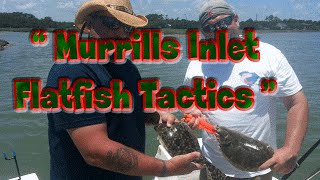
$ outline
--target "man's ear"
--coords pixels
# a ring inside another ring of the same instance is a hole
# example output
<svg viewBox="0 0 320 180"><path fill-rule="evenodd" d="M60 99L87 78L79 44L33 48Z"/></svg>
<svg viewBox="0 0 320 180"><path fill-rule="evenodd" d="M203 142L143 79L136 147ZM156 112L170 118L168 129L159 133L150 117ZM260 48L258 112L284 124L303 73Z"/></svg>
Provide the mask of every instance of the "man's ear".
<svg viewBox="0 0 320 180"><path fill-rule="evenodd" d="M83 28L83 33L88 34L91 32L92 26L92 19L89 15L87 18L86 16L85 25L86 23L84 30Z"/></svg>
<svg viewBox="0 0 320 180"><path fill-rule="evenodd" d="M234 21L237 22L239 21L239 16L238 15L234 15Z"/></svg>
<svg viewBox="0 0 320 180"><path fill-rule="evenodd" d="M86 22L86 26L83 31L85 34L89 34L91 32L92 26L90 22Z"/></svg>
<svg viewBox="0 0 320 180"><path fill-rule="evenodd" d="M87 34L89 34L91 30L92 29L89 29L88 27L84 29L84 33Z"/></svg>

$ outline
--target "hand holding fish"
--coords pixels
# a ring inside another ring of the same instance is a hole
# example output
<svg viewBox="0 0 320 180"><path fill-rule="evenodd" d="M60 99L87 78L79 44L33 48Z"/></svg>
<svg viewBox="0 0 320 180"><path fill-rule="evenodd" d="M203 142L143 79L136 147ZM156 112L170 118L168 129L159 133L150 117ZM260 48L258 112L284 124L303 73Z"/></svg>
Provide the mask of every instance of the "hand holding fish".
<svg viewBox="0 0 320 180"><path fill-rule="evenodd" d="M245 135L235 131L222 126L216 126L212 125L202 118L198 118L199 122L198 128L204 130L208 133L214 135L217 139L219 143L220 149L225 158L234 166L241 170L253 172L257 171L260 166L268 160L273 157L274 152L271 146ZM193 116L189 114L185 114L185 117L181 120L188 122L190 122Z"/></svg>
<svg viewBox="0 0 320 180"><path fill-rule="evenodd" d="M275 172L286 174L292 171L296 166L297 158L297 154L293 153L291 149L292 148L283 147L275 151L273 157L268 160L258 168L261 170L269 168L270 168Z"/></svg>
<svg viewBox="0 0 320 180"><path fill-rule="evenodd" d="M187 115L185 113L185 117L186 119L186 115L187 117L188 115L189 121L187 122L190 128L194 129L198 129L199 123L199 118L204 118L204 116L200 110L198 109L194 109L190 111L190 113L189 111Z"/></svg>
<svg viewBox="0 0 320 180"><path fill-rule="evenodd" d="M194 114L185 114L183 119L181 120L187 122L190 127L193 127L204 130L211 134L216 135L216 130L215 126L212 125L208 123L205 119L204 115L200 112L201 114L197 116L197 118L196 119Z"/></svg>
<svg viewBox="0 0 320 180"><path fill-rule="evenodd" d="M168 152L173 158L168 161L165 161L165 164L168 165L168 173L170 173L170 166L174 164L174 173L184 174L189 173L194 170L197 170L208 164L207 160L202 156L197 137L193 133L190 127L184 122L178 122L174 124L173 123L172 127L168 127L164 124L161 123L155 126L154 128L158 134L158 139L160 143ZM217 169L213 166L211 166L215 173L219 177L226 177L221 171Z"/></svg>
<svg viewBox="0 0 320 180"><path fill-rule="evenodd" d="M179 122L175 115L172 114L164 111L155 111L157 112L149 113L144 113L144 120L146 124L155 125L162 123L167 125L167 127L171 127L175 122Z"/></svg>
<svg viewBox="0 0 320 180"><path fill-rule="evenodd" d="M169 160L165 161L167 170L166 176L180 175L187 174L188 174L195 170L199 170L203 168L203 166L197 163L195 163L193 162L200 158L201 154L198 152L193 152L184 155L180 155L176 156Z"/></svg>
<svg viewBox="0 0 320 180"><path fill-rule="evenodd" d="M163 111L158 111L158 112L160 116L160 122L165 124L168 126L166 127L171 127L175 122L179 122L179 121L176 117L176 116L170 113Z"/></svg>

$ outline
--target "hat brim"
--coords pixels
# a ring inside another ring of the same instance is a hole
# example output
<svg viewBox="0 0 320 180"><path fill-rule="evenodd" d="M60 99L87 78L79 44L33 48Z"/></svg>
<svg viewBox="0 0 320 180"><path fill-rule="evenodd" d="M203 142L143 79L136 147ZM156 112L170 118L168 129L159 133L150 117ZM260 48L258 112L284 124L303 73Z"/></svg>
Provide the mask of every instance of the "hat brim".
<svg viewBox="0 0 320 180"><path fill-rule="evenodd" d="M81 29L88 15L94 12L99 11L106 11L106 15L108 14L107 11L108 12L117 19L123 23L134 27L143 27L147 25L148 24L148 20L145 16L141 15L132 15L128 13L117 10L107 6L105 4L98 2L91 1L84 3L76 15L75 22L76 27L80 29Z"/></svg>
<svg viewBox="0 0 320 180"><path fill-rule="evenodd" d="M125 12L120 11L113 9L109 7L107 7L108 10L110 14L111 14L120 21L125 24L135 27L143 27L147 25L148 24L148 20L145 16L141 15L132 15Z"/></svg>

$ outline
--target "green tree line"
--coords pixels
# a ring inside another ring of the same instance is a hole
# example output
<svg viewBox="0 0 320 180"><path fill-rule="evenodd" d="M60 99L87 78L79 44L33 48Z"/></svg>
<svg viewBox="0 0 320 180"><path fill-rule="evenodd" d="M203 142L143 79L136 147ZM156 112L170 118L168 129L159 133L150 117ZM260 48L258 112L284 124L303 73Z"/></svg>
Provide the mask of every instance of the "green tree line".
<svg viewBox="0 0 320 180"><path fill-rule="evenodd" d="M305 20L287 19L282 20L276 16L270 15L265 18L265 20L261 21L255 21L251 19L249 19L240 23L241 28L247 27L251 27L258 30L292 30L311 31L320 31L320 21Z"/></svg>
<svg viewBox="0 0 320 180"><path fill-rule="evenodd" d="M59 22L53 21L51 17L47 17L40 19L36 18L34 15L25 13L17 12L11 13L0 13L0 28L43 28L43 29L47 28L66 29L75 28L73 27L74 23L72 22ZM319 21L288 19L283 20L275 16L271 15L262 20L258 21L251 19L240 22L241 28L250 27L254 28L258 30L301 30L320 31L320 21ZM170 18L166 15L158 14L150 14L146 16L149 20L149 25L145 28L162 28L181 29L198 28L199 26L198 21L192 20L183 19L175 18L176 19Z"/></svg>
<svg viewBox="0 0 320 180"><path fill-rule="evenodd" d="M70 22L59 22L53 21L51 17L47 17L40 19L36 18L34 15L20 12L15 12L11 13L0 13L0 28L32 28L39 29L54 28L60 29L68 28L72 28L74 23Z"/></svg>

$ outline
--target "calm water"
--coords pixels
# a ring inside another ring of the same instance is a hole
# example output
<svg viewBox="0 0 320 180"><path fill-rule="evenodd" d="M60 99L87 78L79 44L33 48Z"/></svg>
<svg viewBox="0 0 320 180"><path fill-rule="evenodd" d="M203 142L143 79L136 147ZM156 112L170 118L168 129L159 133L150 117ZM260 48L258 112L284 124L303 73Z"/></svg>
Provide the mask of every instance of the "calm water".
<svg viewBox="0 0 320 180"><path fill-rule="evenodd" d="M49 157L47 135L47 120L45 114L23 113L14 113L13 106L12 80L17 77L40 77L45 84L48 72L53 62L51 41L47 47L33 47L28 39L28 33L0 32L0 39L4 39L15 45L5 50L0 52L0 70L1 74L0 81L0 152L5 151L9 152L11 148L16 150L20 167L22 174L34 172L43 180L49 179ZM320 99L319 95L320 81L320 66L319 62L320 53L319 49L320 41L320 32L315 33L268 33L259 35L261 40L272 44L281 50L285 55L295 70L304 88L305 92L310 104L310 122L309 129L302 147L302 153L306 152L320 137ZM143 77L159 77L161 81L162 86L179 87L182 83L185 72L188 64L188 60L182 59L177 64L138 65ZM320 167L320 147L318 147L308 158L299 169L292 175L292 179L301 179L306 177ZM6 161L0 158L0 180L16 176L16 172L14 162ZM286 113L284 108L279 103L278 124L277 128L278 134L278 145L282 146L285 132L285 119ZM153 156L155 155L158 144L153 128L149 127L147 130L147 154ZM184 48L185 46L185 36L178 36Z"/></svg>

